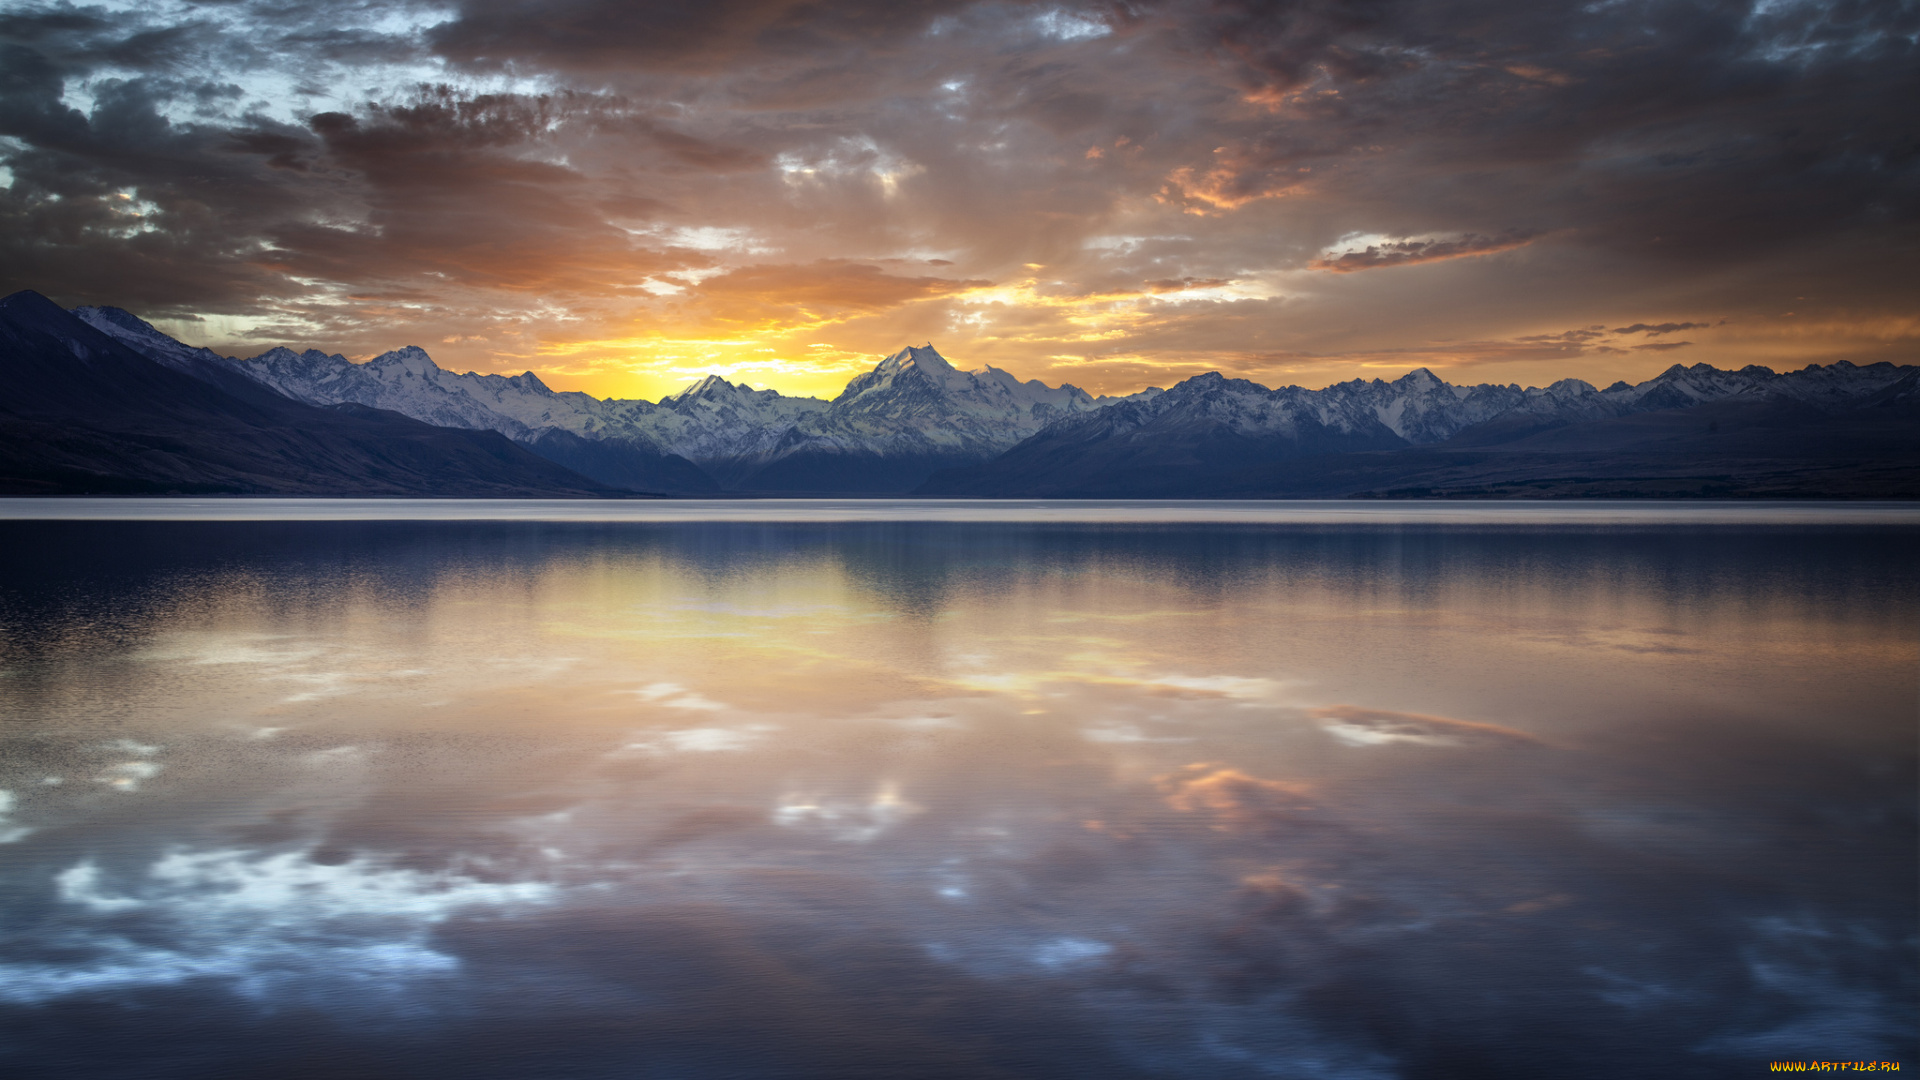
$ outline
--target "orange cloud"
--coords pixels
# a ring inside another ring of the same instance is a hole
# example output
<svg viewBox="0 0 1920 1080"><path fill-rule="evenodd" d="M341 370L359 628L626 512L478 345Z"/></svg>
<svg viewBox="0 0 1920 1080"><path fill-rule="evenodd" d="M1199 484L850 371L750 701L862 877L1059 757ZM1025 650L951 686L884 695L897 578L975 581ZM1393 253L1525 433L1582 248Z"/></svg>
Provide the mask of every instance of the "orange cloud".
<svg viewBox="0 0 1920 1080"><path fill-rule="evenodd" d="M760 264L742 267L702 282L690 291L712 319L728 324L817 325L847 312L873 312L989 286L991 281L890 275L876 265L842 260L822 260L804 265Z"/></svg>
<svg viewBox="0 0 1920 1080"><path fill-rule="evenodd" d="M1180 207L1187 214L1207 216L1238 209L1256 201L1303 193L1307 187L1301 174L1308 170L1289 171L1282 165L1258 160L1252 152L1239 148L1223 146L1215 149L1215 162L1205 167L1182 166L1169 173L1155 199L1162 204Z"/></svg>

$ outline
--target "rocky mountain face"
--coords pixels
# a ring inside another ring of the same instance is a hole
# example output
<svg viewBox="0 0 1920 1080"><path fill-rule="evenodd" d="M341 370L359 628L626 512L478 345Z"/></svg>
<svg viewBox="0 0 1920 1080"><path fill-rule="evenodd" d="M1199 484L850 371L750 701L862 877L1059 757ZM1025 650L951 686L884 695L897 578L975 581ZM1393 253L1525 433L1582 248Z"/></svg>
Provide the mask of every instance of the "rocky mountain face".
<svg viewBox="0 0 1920 1080"><path fill-rule="evenodd" d="M131 318L111 335L33 292L19 292L0 303L0 491L10 494L177 493L475 497L606 496L618 493L517 446L494 432L439 428L390 412L354 405L321 408L291 400L234 371L231 362L205 351L187 348Z"/></svg>

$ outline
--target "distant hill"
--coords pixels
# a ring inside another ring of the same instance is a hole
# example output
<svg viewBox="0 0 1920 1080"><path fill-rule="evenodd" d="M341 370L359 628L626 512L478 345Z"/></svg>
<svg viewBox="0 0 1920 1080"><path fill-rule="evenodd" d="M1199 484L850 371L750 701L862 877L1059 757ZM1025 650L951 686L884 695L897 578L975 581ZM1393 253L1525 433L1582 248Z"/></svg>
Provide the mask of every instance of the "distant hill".
<svg viewBox="0 0 1920 1080"><path fill-rule="evenodd" d="M435 427L396 413L355 405L328 409L293 401L210 359L185 356L165 366L33 292L19 292L0 301L0 494L199 493L306 495L515 497L600 496L618 493L524 449L493 432Z"/></svg>

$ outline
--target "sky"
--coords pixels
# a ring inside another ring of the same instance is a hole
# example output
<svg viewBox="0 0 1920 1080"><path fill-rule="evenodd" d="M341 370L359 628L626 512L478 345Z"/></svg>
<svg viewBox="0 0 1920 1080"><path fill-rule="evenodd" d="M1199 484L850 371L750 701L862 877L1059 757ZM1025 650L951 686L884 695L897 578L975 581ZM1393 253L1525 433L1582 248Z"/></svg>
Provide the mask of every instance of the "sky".
<svg viewBox="0 0 1920 1080"><path fill-rule="evenodd" d="M1729 367L1914 361L1920 336L1920 4L1912 0L1235 0L1078 4L958 0L457 0L451 3L251 0L88 4L0 2L0 293L32 288L65 305L119 305L189 342L244 356L281 344L365 358L412 343L454 370L536 372L553 388L653 399L707 374L822 397L903 345L931 343L956 364L1120 394L1214 370L1275 386L1389 377L1423 366L1456 383L1644 380L1675 362Z"/></svg>

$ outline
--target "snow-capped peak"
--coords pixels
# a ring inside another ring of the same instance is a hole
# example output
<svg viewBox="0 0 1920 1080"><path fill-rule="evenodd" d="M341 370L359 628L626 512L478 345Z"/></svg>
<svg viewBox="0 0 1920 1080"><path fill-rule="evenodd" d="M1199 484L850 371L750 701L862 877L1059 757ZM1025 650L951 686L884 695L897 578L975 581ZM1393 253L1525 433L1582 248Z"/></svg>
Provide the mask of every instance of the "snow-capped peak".
<svg viewBox="0 0 1920 1080"><path fill-rule="evenodd" d="M368 363L375 369L399 367L416 375L425 376L438 373L442 371L425 350L417 346L410 345L379 355Z"/></svg>
<svg viewBox="0 0 1920 1080"><path fill-rule="evenodd" d="M922 347L907 347L885 358L871 371L853 380L835 402L850 402L864 395L919 383L943 393L963 393L977 388L978 378L956 369L930 344Z"/></svg>
<svg viewBox="0 0 1920 1080"><path fill-rule="evenodd" d="M83 321L111 337L170 367L192 373L196 365L207 363L224 364L231 361L208 349L191 347L172 338L138 317L122 309L102 306L77 308L72 312Z"/></svg>
<svg viewBox="0 0 1920 1080"><path fill-rule="evenodd" d="M943 358L930 343L923 347L909 346L883 360L876 370L884 372L893 369L915 367L929 374L957 373L950 363Z"/></svg>
<svg viewBox="0 0 1920 1080"><path fill-rule="evenodd" d="M737 385L716 374L708 374L689 384L680 391L667 395L660 399L660 404L670 406L678 403L705 398L729 398L741 391L753 392L744 384Z"/></svg>

